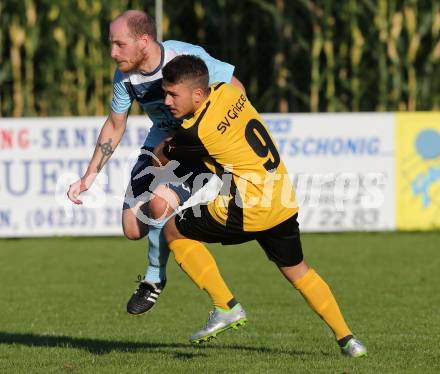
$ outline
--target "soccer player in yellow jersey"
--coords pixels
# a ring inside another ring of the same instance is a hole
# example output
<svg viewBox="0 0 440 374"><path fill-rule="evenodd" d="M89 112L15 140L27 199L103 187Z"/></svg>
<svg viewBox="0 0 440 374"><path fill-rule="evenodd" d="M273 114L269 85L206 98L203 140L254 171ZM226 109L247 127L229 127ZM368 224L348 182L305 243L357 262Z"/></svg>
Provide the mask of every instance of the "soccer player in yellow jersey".
<svg viewBox="0 0 440 374"><path fill-rule="evenodd" d="M162 198L155 198L150 206L150 214L156 219L168 213L168 220L165 226L165 236L178 264L200 288L206 290L214 305L214 311L210 315L207 325L191 337L192 343L200 343L209 340L228 328L236 328L246 322L246 312L235 299L224 281L214 260L202 242L216 242L231 244L257 240L271 261L275 263L285 277L301 294L312 308L331 328L343 353L353 357L366 356L366 349L360 341L354 338L341 313L337 303L328 285L303 259L297 217L298 213L292 184L274 142L260 116L243 93L229 83L218 83L208 87L208 71L203 61L196 56L182 55L171 60L163 69L163 86L165 93L165 103L175 117L184 121L174 136L155 148L155 153L162 165L171 160L187 163L202 159L206 167L222 179L224 183L219 195L207 204L184 209L177 215L171 211L179 205L178 196L170 189L159 187L156 192Z"/></svg>

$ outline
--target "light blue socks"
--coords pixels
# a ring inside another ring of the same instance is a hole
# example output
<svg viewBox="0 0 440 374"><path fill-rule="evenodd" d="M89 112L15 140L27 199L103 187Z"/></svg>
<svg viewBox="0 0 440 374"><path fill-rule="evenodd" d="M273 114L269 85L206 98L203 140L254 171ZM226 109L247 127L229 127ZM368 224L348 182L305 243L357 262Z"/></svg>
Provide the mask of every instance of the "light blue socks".
<svg viewBox="0 0 440 374"><path fill-rule="evenodd" d="M148 256L149 264L146 271L145 276L145 280L151 283L160 283L166 279L166 266L170 252L163 233L163 229L165 222L149 226L148 241L149 241Z"/></svg>

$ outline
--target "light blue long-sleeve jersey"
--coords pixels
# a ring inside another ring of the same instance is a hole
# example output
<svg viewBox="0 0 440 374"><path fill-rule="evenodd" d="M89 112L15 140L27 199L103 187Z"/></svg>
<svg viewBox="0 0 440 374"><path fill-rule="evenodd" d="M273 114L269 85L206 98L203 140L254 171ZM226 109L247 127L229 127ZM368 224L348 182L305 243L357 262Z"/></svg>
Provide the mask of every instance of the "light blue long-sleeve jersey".
<svg viewBox="0 0 440 374"><path fill-rule="evenodd" d="M117 113L124 113L128 111L132 104L133 100L137 100L148 116L151 120L153 124L145 140L144 145L148 147L154 147L162 141L167 135L168 129L177 127L181 123L174 118L164 103L164 92L162 88L162 69L170 60L179 55L195 55L201 58L208 67L210 84L217 82L230 82L233 76L234 66L216 59L209 55L202 47L179 41L169 40L160 44L161 50L161 60L159 66L153 71L149 73L138 71L123 73L117 68L114 76L113 89L112 110Z"/></svg>

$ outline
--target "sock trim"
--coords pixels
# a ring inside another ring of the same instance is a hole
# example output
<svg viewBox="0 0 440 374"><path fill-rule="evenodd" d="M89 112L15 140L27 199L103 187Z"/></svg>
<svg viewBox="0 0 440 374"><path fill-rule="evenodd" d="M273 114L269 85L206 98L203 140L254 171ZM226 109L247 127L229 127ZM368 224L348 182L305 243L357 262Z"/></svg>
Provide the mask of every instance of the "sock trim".
<svg viewBox="0 0 440 374"><path fill-rule="evenodd" d="M338 340L337 341L338 345L342 348L345 347L348 342L353 338L354 338L354 336L350 334L351 335L348 335Z"/></svg>

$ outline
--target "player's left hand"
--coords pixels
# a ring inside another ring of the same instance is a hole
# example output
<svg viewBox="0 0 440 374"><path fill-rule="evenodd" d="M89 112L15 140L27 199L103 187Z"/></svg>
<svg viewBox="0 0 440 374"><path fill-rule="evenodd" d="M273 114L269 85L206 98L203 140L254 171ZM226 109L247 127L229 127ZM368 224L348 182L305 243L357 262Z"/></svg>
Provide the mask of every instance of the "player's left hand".
<svg viewBox="0 0 440 374"><path fill-rule="evenodd" d="M78 197L80 194L88 190L93 183L95 177L94 177L90 175L89 176L81 178L74 183L69 186L69 189L67 193L68 198L75 204L80 205L83 203Z"/></svg>

